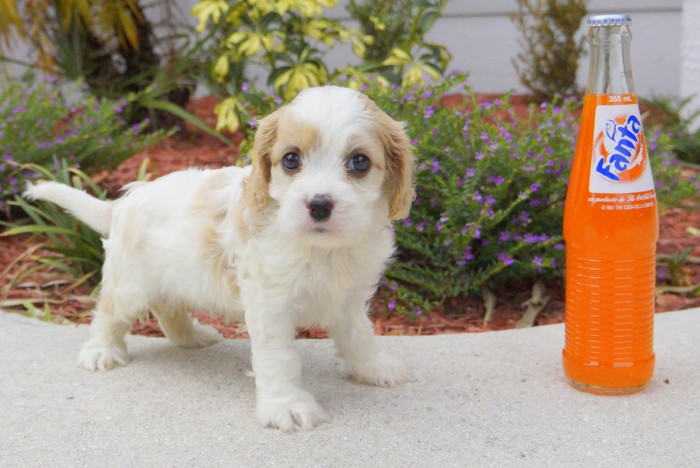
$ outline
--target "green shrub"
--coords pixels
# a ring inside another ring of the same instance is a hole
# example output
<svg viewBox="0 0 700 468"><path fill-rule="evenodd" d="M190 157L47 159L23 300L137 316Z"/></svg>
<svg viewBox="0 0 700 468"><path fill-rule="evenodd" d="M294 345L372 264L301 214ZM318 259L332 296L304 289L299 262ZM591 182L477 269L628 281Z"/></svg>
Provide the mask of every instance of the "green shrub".
<svg viewBox="0 0 700 468"><path fill-rule="evenodd" d="M649 99L640 98L640 102L653 113L655 118L649 128L653 127L665 134L673 135L673 151L679 159L694 164L700 164L700 129L692 130L692 124L694 120L700 118L700 110L689 113L685 110L692 100L693 96L682 98L671 96L652 95Z"/></svg>
<svg viewBox="0 0 700 468"><path fill-rule="evenodd" d="M39 270L47 269L63 271L69 277L80 282L88 282L94 285L99 284L101 269L104 259L102 240L99 234L53 203L41 201L31 204L19 196L15 196L15 201L9 202L22 210L28 220L19 224L0 221L0 224L9 228L1 235L5 236L28 234L39 236L40 242L34 246L34 252L42 250L50 255L32 255L37 265L26 269L15 276L13 283L19 282L25 277ZM69 165L67 161L55 159L53 165L49 168L34 164L26 164L21 166L22 171L33 174L33 178L62 183L81 190L88 189L98 198L104 200L107 194L94 183L87 174Z"/></svg>
<svg viewBox="0 0 700 468"><path fill-rule="evenodd" d="M5 0L0 2L4 21L0 20L0 53L3 48L3 38L8 51L13 42L23 42L36 53L32 63L26 61L22 64L72 80L80 81L88 91L96 97L116 100L133 93L137 98L130 101L122 116L131 124L139 123L149 116L151 128L171 128L182 123L182 119L190 122L197 119L183 110L196 84L195 78L202 74L201 43L189 39L192 30L170 0L154 0L146 2L138 0L52 0L31 1ZM151 21L152 17L158 17L158 23ZM7 59L0 54L0 60Z"/></svg>
<svg viewBox="0 0 700 468"><path fill-rule="evenodd" d="M436 79L444 75L451 57L445 46L425 41L425 36L442 13L448 0L391 0L379 2L371 0L350 0L346 10L360 22L363 32L374 39L367 45L364 59L366 68L379 73L393 83L400 83L409 86L422 82L422 74L426 73Z"/></svg>
<svg viewBox="0 0 700 468"><path fill-rule="evenodd" d="M403 34L381 63L365 59L367 47L374 43L374 38L358 29L349 28L324 16L327 8L337 5L338 0L292 0L281 2L270 0L200 0L193 9L193 14L199 19L198 32L204 32L205 28L214 39L205 52L211 59L212 80L210 86L214 93L223 98L217 109L217 129L237 130L246 120L250 110L246 108L251 89L256 84L250 75L250 65L257 65L265 71L267 82L284 101L289 100L306 87L342 81L356 87L370 78L368 72L378 69L395 81L405 84L423 84L425 74L437 80L450 58L443 46L424 43L423 38L441 11L445 0L420 1L418 6L409 10L417 16L407 19L411 29ZM353 53L362 61L361 65L330 69L324 60L325 53L339 44L351 43Z"/></svg>
<svg viewBox="0 0 700 468"><path fill-rule="evenodd" d="M519 12L511 16L522 36L519 42L522 50L513 61L514 66L522 84L531 91L539 102L550 101L556 97L567 97L576 95L579 91L576 84L576 78L579 59L583 52L584 37L577 39L575 37L583 19L587 14L587 0L517 0Z"/></svg>
<svg viewBox="0 0 700 468"><path fill-rule="evenodd" d="M564 255L562 233L563 202L565 198L569 171L578 129L574 111L579 104L573 100L530 107L528 118L516 117L507 97L480 104L466 83L464 75L455 74L441 83L412 90L394 89L389 92L378 84L366 89L381 108L397 119L405 121L418 158L416 180L417 196L409 218L395 226L399 255L386 274L385 295L388 307L410 314L418 313L439 303L488 288L540 279L547 281L561 278ZM662 204L674 203L696 190L690 181L679 179L679 170L669 146L671 140L668 135L651 133L648 138L659 199ZM456 93L465 97L463 105L442 106L446 95Z"/></svg>
<svg viewBox="0 0 700 468"><path fill-rule="evenodd" d="M0 176L2 182L2 193L0 197L0 210L6 210L6 202L25 189L25 179L31 179L34 173L21 166L25 163L33 163L40 166L50 167L54 158L64 158L87 173L98 169L115 167L126 158L146 147L151 146L165 135L163 131L150 134L143 133L148 120L132 126L127 125L121 118L121 114L128 104L128 98L113 102L89 97L71 102L52 79L33 84L15 83L0 91Z"/></svg>

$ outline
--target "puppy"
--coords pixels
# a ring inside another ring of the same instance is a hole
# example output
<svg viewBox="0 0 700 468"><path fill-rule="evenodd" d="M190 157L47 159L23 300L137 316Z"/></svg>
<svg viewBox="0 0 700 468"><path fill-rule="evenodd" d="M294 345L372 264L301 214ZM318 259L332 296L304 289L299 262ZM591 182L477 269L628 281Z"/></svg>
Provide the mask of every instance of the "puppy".
<svg viewBox="0 0 700 468"><path fill-rule="evenodd" d="M261 120L255 138L252 166L207 170L190 169L169 174L152 182L128 184L121 199L104 202L62 184L48 183L28 187L27 198L49 200L65 208L104 236L105 258L102 287L88 338L79 355L79 365L90 370L104 370L128 363L125 337L134 321L152 311L166 336L178 346L195 347L211 345L222 337L215 329L190 318L188 309L194 308L224 315L228 320L245 320L250 337L257 396L256 417L262 425L289 431L310 429L327 420L327 416L311 394L303 389L301 360L293 345L296 327L321 326L329 332L352 377L369 385L390 386L410 380L410 372L401 362L378 348L367 313L368 303L394 250L391 221L406 217L415 194L412 182L414 158L402 124L394 121L365 96L351 89L329 86L304 90L289 104Z"/></svg>

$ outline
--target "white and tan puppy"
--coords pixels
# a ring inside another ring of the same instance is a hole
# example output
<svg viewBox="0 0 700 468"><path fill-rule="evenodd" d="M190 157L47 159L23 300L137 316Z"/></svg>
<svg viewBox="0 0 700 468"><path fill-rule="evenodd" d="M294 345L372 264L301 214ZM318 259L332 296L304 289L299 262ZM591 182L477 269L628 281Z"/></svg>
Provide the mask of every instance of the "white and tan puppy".
<svg viewBox="0 0 700 468"><path fill-rule="evenodd" d="M407 217L414 194L412 183L414 160L405 130L360 92L338 87L320 87L302 91L295 100L262 120L256 135L252 167L211 170L183 170L146 183L131 183L119 200L104 202L62 184L48 183L28 187L26 197L54 201L104 235L105 258L102 288L88 339L79 354L79 365L90 370L103 370L128 363L125 337L134 321L152 311L166 336L175 344L186 347L208 346L221 338L216 330L192 320L187 311L192 308L222 314L232 320L245 319L250 336L257 393L257 417L260 423L287 431L312 428L328 418L313 396L302 388L302 366L294 345L295 327L322 326L329 332L354 379L372 385L389 386L410 380L410 372L401 362L378 348L367 312L368 302L394 249L391 221Z"/></svg>

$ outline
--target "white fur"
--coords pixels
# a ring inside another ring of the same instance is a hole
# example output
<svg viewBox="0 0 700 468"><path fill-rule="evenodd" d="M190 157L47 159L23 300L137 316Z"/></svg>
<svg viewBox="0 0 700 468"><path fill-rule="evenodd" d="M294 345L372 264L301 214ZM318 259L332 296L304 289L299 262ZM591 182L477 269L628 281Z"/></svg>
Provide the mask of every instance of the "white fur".
<svg viewBox="0 0 700 468"><path fill-rule="evenodd" d="M125 338L132 322L152 311L168 339L184 347L207 346L221 338L215 329L192 320L186 312L191 307L236 319L245 319L251 339L253 365L257 391L257 417L260 423L287 431L310 429L328 419L312 395L302 388L301 361L294 347L295 327L325 326L356 381L388 387L411 379L409 369L377 347L366 306L394 249L390 222L392 205L411 203L410 179L414 161L402 129L359 93L344 88L326 87L304 91L294 102L262 121L256 142L254 167L180 171L143 184L132 184L122 198L111 202L98 201L79 191L52 182L28 188L27 197L54 201L106 235L102 290L88 339L79 356L79 365L90 370L103 370L128 363ZM334 203L330 219L318 222L309 215L308 201L316 194L330 195ZM352 152L366 154L372 161L372 168L361 178L349 173L346 163ZM304 162L299 173L287 174L278 159L293 146ZM312 144L300 149L298 135L306 131ZM398 206L396 213L407 213L408 206ZM405 147L390 156L391 146Z"/></svg>

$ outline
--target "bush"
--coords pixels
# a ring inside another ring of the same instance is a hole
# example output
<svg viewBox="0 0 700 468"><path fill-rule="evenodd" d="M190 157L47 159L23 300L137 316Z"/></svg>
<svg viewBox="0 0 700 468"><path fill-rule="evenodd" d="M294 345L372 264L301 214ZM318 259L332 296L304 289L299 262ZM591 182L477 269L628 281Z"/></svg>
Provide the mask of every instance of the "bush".
<svg viewBox="0 0 700 468"><path fill-rule="evenodd" d="M101 270L104 259L104 251L100 235L55 204L42 201L31 204L17 195L11 204L23 210L29 221L19 224L0 222L9 228L2 236L8 236L22 234L29 234L42 237L42 242L34 246L34 252L41 250L51 253L47 255L34 255L37 265L20 271L14 278L8 289L29 275L39 270L59 270L79 284L87 282L93 285L100 284ZM55 159L51 168L30 164L21 165L21 169L45 181L59 182L81 190L88 189L98 198L102 200L106 199L107 193L96 185L87 174L70 165L64 160Z"/></svg>
<svg viewBox="0 0 700 468"><path fill-rule="evenodd" d="M375 40L360 30L346 27L339 22L324 17L325 9L336 5L339 0L293 0L284 2L241 0L200 0L193 9L193 14L199 19L198 31L203 33L206 26L214 39L207 52L212 61L211 67L213 79L209 87L223 99L217 109L217 130L225 128L234 132L246 121L251 110L246 107L255 84L250 75L250 65L258 65L266 71L267 83L284 101L289 100L306 87L342 81L356 87L368 80L370 71L379 69L396 82L422 84L425 74L437 80L450 58L443 46L424 43L423 38L441 11L444 0L420 1L420 6L408 9L416 16L405 19L412 29L396 39L396 45L380 64L375 60L364 60L367 49ZM342 43L350 43L353 51L362 64L330 69L324 60L324 53Z"/></svg>
<svg viewBox="0 0 700 468"><path fill-rule="evenodd" d="M567 97L577 95L579 91L576 84L576 77L579 59L583 52L584 37L577 40L575 36L583 19L587 14L587 0L517 0L519 12L511 17L523 36L519 42L522 49L513 63L522 84L533 92L538 102L550 101L556 97Z"/></svg>
<svg viewBox="0 0 700 468"><path fill-rule="evenodd" d="M32 179L36 174L20 166L25 163L33 163L40 166L50 167L54 158L64 158L74 165L86 171L115 167L126 158L146 147L151 146L164 136L164 131L144 135L143 130L148 124L148 119L130 127L119 117L128 103L127 99L115 102L90 97L71 102L54 81L50 79L34 84L14 83L0 92L0 175L3 187L0 197L0 210L7 210L7 201L23 190L26 184L25 179Z"/></svg>
<svg viewBox="0 0 700 468"><path fill-rule="evenodd" d="M182 110L196 84L194 78L201 74L200 44L190 42L186 35L192 32L180 16L177 6L166 0L143 1L135 0L82 0L30 1L6 0L0 3L0 10L8 10L7 18L0 22L0 39L4 39L8 50L14 38L30 46L36 52L34 64L26 63L43 71L81 82L95 97L116 100L132 92L137 96L124 112L124 117L130 124L139 123L149 116L151 128L169 128L195 119ZM159 16L158 23L150 22L149 17Z"/></svg>
<svg viewBox="0 0 700 468"><path fill-rule="evenodd" d="M465 75L455 74L442 82L431 86L410 90L394 89L389 93L378 84L366 89L378 105L395 118L406 122L408 134L412 136L418 161L416 179L417 196L409 218L395 226L399 255L387 272L383 297L387 298L387 306L409 314L417 314L439 303L488 288L541 279L550 281L561 278L564 255L562 236L563 203L567 189L568 175L578 129L574 111L579 105L573 100L531 107L527 119L516 116L509 104L509 96L480 104L465 82ZM668 135L653 133L648 136L649 151L654 155L654 173L660 202L667 205L695 192L690 182L678 178L679 172L669 145L671 140ZM452 92L464 96L464 102L458 106L442 104Z"/></svg>
<svg viewBox="0 0 700 468"><path fill-rule="evenodd" d="M366 68L379 73L393 83L411 86L422 82L423 72L437 80L444 75L451 57L445 46L426 42L424 37L442 13L448 0L392 0L379 2L371 0L350 0L346 10L360 22L363 32L374 39L367 45L364 59Z"/></svg>
<svg viewBox="0 0 700 468"><path fill-rule="evenodd" d="M673 135L673 151L680 160L695 164L700 164L700 129L692 130L694 120L700 117L700 110L688 113L687 108L694 96L683 98L671 96L652 95L649 99L640 98L641 104L651 111L654 118L653 126L661 133Z"/></svg>

